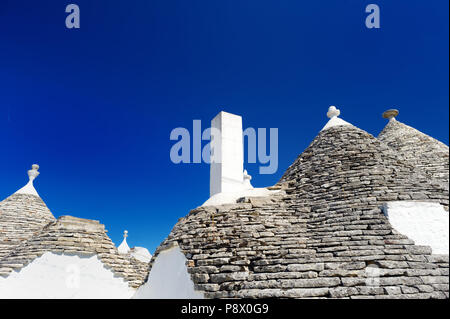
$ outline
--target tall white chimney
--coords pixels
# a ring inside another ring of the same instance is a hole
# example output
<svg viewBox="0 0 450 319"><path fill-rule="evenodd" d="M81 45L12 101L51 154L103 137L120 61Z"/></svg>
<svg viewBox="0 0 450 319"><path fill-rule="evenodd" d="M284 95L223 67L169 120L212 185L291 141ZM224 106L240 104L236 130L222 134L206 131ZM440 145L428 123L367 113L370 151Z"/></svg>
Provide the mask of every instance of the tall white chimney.
<svg viewBox="0 0 450 319"><path fill-rule="evenodd" d="M243 139L242 118L243 117L222 111L211 121L211 151L210 180L210 196L220 193L227 192L234 192L245 188L244 183L244 174L243 163L244 159L243 152Z"/></svg>

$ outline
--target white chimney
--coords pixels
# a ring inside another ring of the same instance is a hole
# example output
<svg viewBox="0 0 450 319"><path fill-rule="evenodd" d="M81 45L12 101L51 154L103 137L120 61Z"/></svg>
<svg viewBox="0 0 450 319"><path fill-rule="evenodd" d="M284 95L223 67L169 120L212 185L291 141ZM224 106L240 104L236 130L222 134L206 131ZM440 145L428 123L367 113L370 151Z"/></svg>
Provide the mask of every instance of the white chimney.
<svg viewBox="0 0 450 319"><path fill-rule="evenodd" d="M243 163L244 159L243 150L243 140L242 117L222 111L211 121L211 155L210 178L210 196L220 193L235 192L245 188Z"/></svg>

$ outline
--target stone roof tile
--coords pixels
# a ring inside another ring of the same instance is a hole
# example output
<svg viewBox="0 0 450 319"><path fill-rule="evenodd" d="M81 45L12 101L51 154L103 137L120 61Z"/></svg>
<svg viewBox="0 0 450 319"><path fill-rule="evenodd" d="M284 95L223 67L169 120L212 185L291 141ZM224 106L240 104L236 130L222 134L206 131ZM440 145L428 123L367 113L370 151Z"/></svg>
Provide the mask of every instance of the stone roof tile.
<svg viewBox="0 0 450 319"><path fill-rule="evenodd" d="M448 188L429 184L429 175L415 172L415 166L396 154L392 149L366 132L349 125L339 125L323 130L287 171L275 188L282 191L260 200L245 197L235 204L197 208L178 221L165 241L159 246L151 260L152 265L160 252L177 244L188 259L186 265L197 290L202 291L207 298L261 298L270 297L293 298L448 298L448 256L431 255L429 247L416 246L413 241L393 229L380 207L383 202L418 197L448 206Z"/></svg>
<svg viewBox="0 0 450 319"><path fill-rule="evenodd" d="M67 216L63 216L54 221L50 222L37 233L17 246L5 256L0 259L0 275L4 276L8 276L13 270L18 271L38 257L43 255L46 252L50 252L62 254L97 255L104 265L112 270L114 274L125 279L131 287L136 288L140 286L146 278L148 271L148 264L139 261L133 258L129 258L120 254L115 246L106 233L104 226L97 221L78 218Z"/></svg>
<svg viewBox="0 0 450 319"><path fill-rule="evenodd" d="M16 193L0 202L0 259L23 241L30 238L41 230L46 225L50 222L55 220L53 215L40 197L28 194L18 194Z"/></svg>

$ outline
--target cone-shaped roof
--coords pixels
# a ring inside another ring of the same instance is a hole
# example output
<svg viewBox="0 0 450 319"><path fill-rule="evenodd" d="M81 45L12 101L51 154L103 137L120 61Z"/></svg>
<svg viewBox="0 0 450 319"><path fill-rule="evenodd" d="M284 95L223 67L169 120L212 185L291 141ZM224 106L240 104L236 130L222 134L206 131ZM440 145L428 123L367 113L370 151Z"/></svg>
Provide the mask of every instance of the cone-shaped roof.
<svg viewBox="0 0 450 319"><path fill-rule="evenodd" d="M236 204L202 207L193 210L185 217L180 219L167 238L156 251L151 261L152 265L162 251L178 245L188 260L186 264L196 289L211 298L254 298L275 297L298 298L322 297L335 298L361 298L370 297L389 298L395 289L398 298L446 298L444 291L448 291L448 278L442 278L447 269L439 269L439 263L448 263L448 256L431 256L431 248L424 246L416 246L412 240L394 230L380 208L381 204L389 201L415 199L435 201L448 205L448 198L437 185L430 185L428 176L417 174L414 167L395 154L393 150L368 133L354 126L337 120L335 115L334 125L327 125L290 167L276 186L281 192L262 198L241 198ZM426 293L411 288L423 283L423 271L418 269L437 269L429 277L429 282L442 281L442 286L434 286ZM372 286L369 282L373 269L377 272L378 285Z"/></svg>
<svg viewBox="0 0 450 319"><path fill-rule="evenodd" d="M443 143L427 135L412 127L398 121L392 117L378 137L379 140L389 146L397 154L402 157L411 164L416 166L417 170L422 170L430 176L436 182L440 181L448 190L449 170L449 147Z"/></svg>
<svg viewBox="0 0 450 319"><path fill-rule="evenodd" d="M424 156L429 153L449 153L449 147L443 143L424 133L393 118L387 124L378 136L379 140L387 144L395 150L406 155L410 158L415 157Z"/></svg>
<svg viewBox="0 0 450 319"><path fill-rule="evenodd" d="M382 142L368 133L352 125L341 125L322 130L309 146L286 171L280 182L293 181L296 186L295 191L304 199L311 199L317 203L321 202L332 203L345 201L348 205L353 203L369 207L376 207L386 201L411 199L416 200L435 200L448 207L448 187L430 179L430 175L425 171L417 170L415 165ZM362 202L361 197L365 198Z"/></svg>
<svg viewBox="0 0 450 319"><path fill-rule="evenodd" d="M46 252L65 254L92 255L98 255L99 259L118 276L122 277L128 282L130 286L135 288L142 284L147 274L147 264L138 262L120 254L106 233L104 226L97 221L66 216L61 217L45 226L41 231L19 245L5 257L0 259L0 276L8 276L12 270L19 270Z"/></svg>
<svg viewBox="0 0 450 319"><path fill-rule="evenodd" d="M8 253L12 249L23 241L28 239L50 222L55 220L54 216L37 193L33 185L33 181L38 175L38 166L33 164L33 168L28 173L30 179L26 186L4 200L0 202L0 258Z"/></svg>

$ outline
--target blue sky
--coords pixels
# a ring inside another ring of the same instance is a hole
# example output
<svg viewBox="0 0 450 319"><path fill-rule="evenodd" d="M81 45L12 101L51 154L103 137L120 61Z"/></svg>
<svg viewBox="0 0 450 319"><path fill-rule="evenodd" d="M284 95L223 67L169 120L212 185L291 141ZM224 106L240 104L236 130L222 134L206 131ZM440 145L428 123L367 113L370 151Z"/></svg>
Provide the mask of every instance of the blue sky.
<svg viewBox="0 0 450 319"><path fill-rule="evenodd" d="M192 120L201 119L205 127L220 110L242 115L244 127L279 128L279 169L274 175L258 175L257 164L246 165L256 187L275 184L286 169L308 145L327 121L326 112L329 105L337 105L341 110L341 118L377 136L386 123L380 113L393 106L401 110L398 119L448 144L449 134L449 33L448 0L368 1L351 0L309 1L199 0L115 1L111 0L35 1L1 0L0 7L0 198L4 199L27 182L26 172L34 162L41 166L36 188L55 216L66 215L101 220L115 244L120 244L124 228L129 230L129 246L146 246L152 252L168 234L178 219L206 200L209 194L209 166L205 164L173 164L168 154L174 142L169 140L170 131L178 126L192 130ZM81 29L70 30L65 27L65 5L77 3L81 11ZM381 10L381 29L365 28L365 7L370 3L377 3Z"/></svg>

